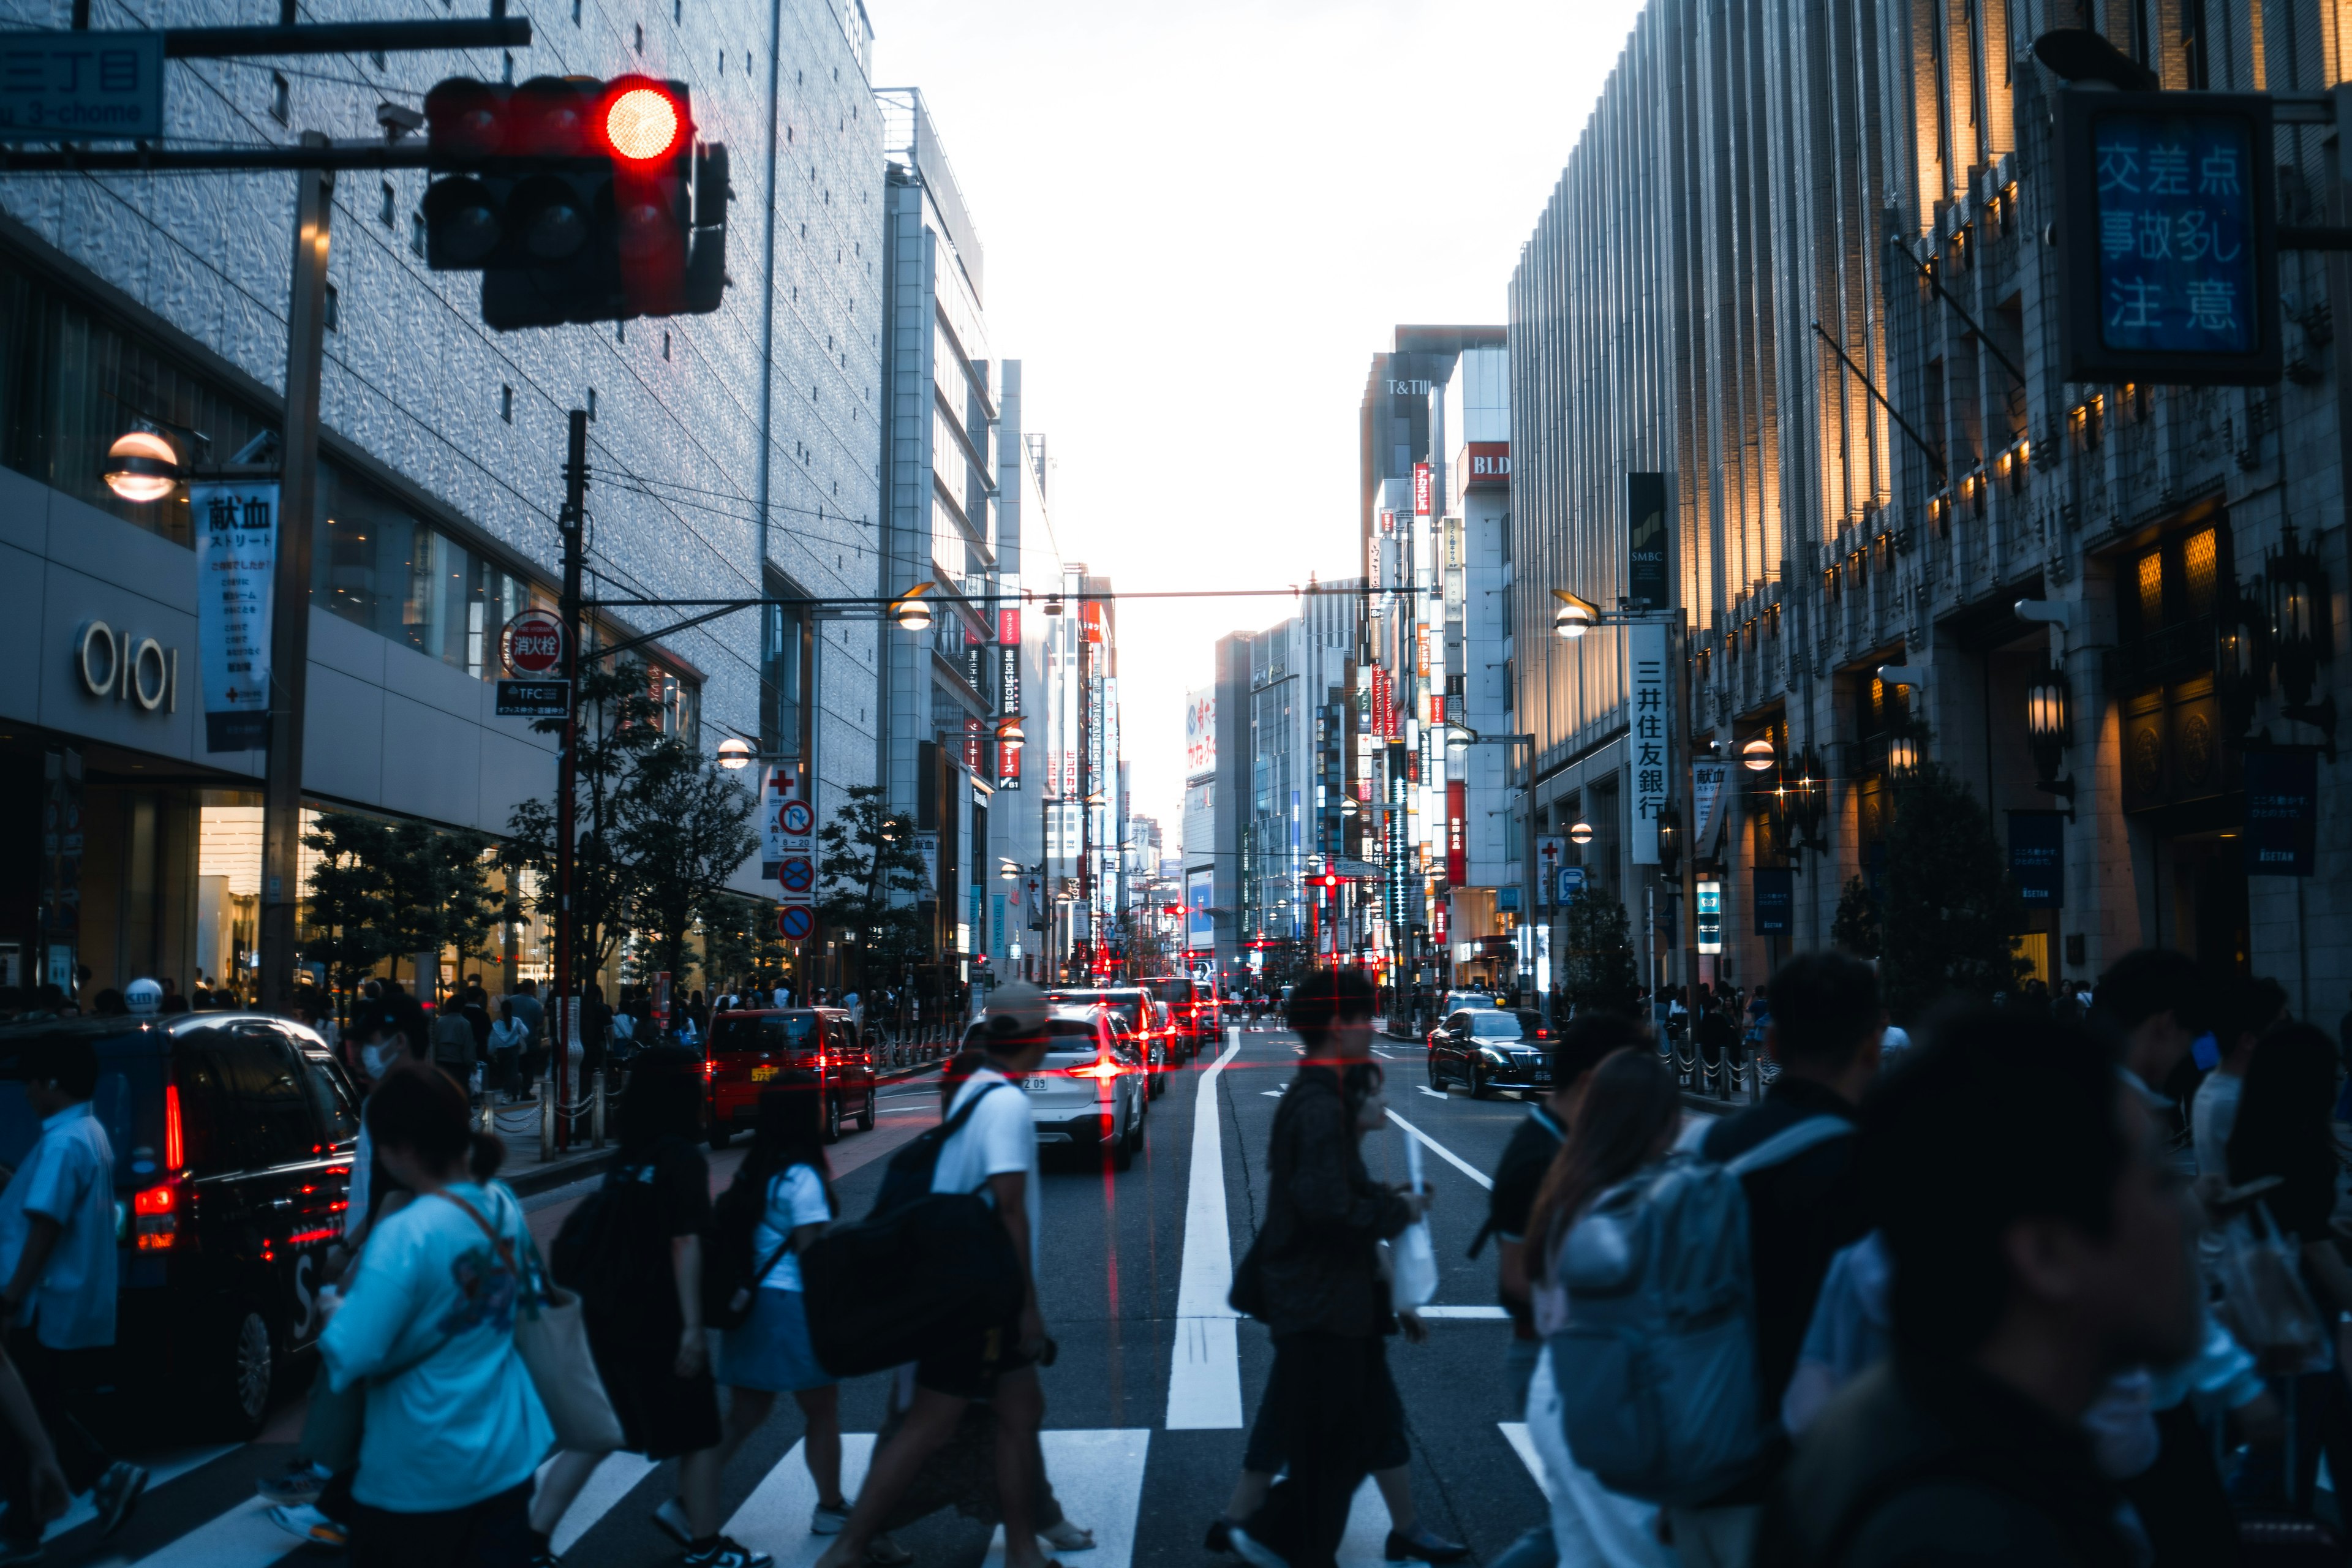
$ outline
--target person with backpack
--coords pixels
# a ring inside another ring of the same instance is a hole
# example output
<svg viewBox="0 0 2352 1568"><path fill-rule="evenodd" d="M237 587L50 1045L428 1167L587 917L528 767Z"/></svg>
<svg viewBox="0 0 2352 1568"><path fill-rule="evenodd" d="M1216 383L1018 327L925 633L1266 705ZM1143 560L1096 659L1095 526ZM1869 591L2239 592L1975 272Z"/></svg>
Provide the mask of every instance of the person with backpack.
<svg viewBox="0 0 2352 1568"><path fill-rule="evenodd" d="M592 1352L629 1450L656 1461L679 1458L677 1492L656 1510L655 1522L686 1547L686 1568L765 1568L772 1557L751 1551L719 1533L719 1461L723 1430L706 1337L702 1292L703 1247L712 1224L708 1164L699 1146L702 1085L699 1060L682 1051L656 1048L636 1058L619 1105L617 1159L602 1189L573 1213L557 1241L557 1279L581 1293ZM575 1493L604 1456L563 1457L564 1482ZM549 1532L571 1498L555 1496L535 1518Z"/></svg>
<svg viewBox="0 0 2352 1568"><path fill-rule="evenodd" d="M1345 1077L1349 1067L1369 1063L1375 996L1370 980L1358 969L1318 970L1293 991L1288 1018L1306 1052L1276 1111L1267 1165L1265 1220L1235 1273L1232 1306L1266 1323L1275 1342L1275 1362L1259 1420L1289 1469L1249 1519L1227 1523L1231 1548L1254 1568L1332 1568L1354 1492L1378 1461L1377 1444L1396 1395L1385 1358L1385 1337L1397 1327L1380 1270L1379 1242L1397 1236L1427 1210L1427 1196L1376 1184L1365 1166Z"/></svg>
<svg viewBox="0 0 2352 1568"><path fill-rule="evenodd" d="M527 1568L534 1557L527 1509L533 1476L554 1434L514 1340L517 1309L539 1273L520 1201L493 1177L505 1151L501 1141L473 1130L466 1093L444 1073L418 1063L394 1068L371 1096L364 1113L378 1160L414 1198L374 1226L345 1295L333 1301L319 1347L333 1390L367 1385L357 1472L351 1485L350 1542L356 1568L412 1568L420 1563L466 1563L470 1568Z"/></svg>
<svg viewBox="0 0 2352 1568"><path fill-rule="evenodd" d="M1043 1062L1048 1045L1045 1000L1037 987L1016 982L995 992L984 1025L985 1064L973 1070L955 1094L938 1140L923 1149L931 1160L929 1194L985 1194L1010 1246L1020 1278L1019 1306L1002 1321L947 1324L916 1363L912 1405L895 1438L877 1449L865 1484L845 1524L814 1568L857 1568L894 1507L932 1454L951 1438L971 1401L986 1398L998 1426L995 1453L1006 1568L1043 1568L1046 1562L1035 1531L1036 1465L1045 1401L1035 1368L1048 1349L1035 1279L1041 1210L1035 1132L1019 1082ZM895 1196L886 1182L885 1203Z"/></svg>
<svg viewBox="0 0 2352 1568"><path fill-rule="evenodd" d="M1777 1416L1824 1279L1836 1255L1870 1229L1855 1158L1860 1100L1878 1073L1880 1043L1887 1019L1870 965L1842 952L1819 951L1790 959L1758 993L1754 1006L1764 1026L1764 1047L1781 1069L1762 1103L1716 1122L1696 1146L1704 1159L1724 1165L1792 1134L1806 1146L1742 1169L1760 1419L1774 1436L1750 1473L1715 1498L1668 1510L1674 1540L1685 1568L1745 1568L1758 1519L1788 1449Z"/></svg>
<svg viewBox="0 0 2352 1568"><path fill-rule="evenodd" d="M730 1394L717 1463L721 1468L741 1444L768 1419L779 1394L791 1394L805 1418L804 1458L818 1495L809 1528L816 1535L839 1534L849 1510L841 1489L842 1442L837 1384L817 1362L809 1333L798 1256L836 1215L823 1136L823 1099L814 1082L764 1092L760 1099L753 1142L729 1191L719 1202L713 1244L740 1264L740 1285L751 1299L720 1340L719 1377Z"/></svg>
<svg viewBox="0 0 2352 1568"><path fill-rule="evenodd" d="M473 1076L480 1058L476 1032L472 1023L461 1006L451 1002L439 1008L431 1027L431 1061L472 1095Z"/></svg>
<svg viewBox="0 0 2352 1568"><path fill-rule="evenodd" d="M2144 1559L2122 1533L2117 1485L2101 1471L2083 1418L2117 1373L2179 1363L2200 1348L2201 1285L2190 1254L2193 1208L2151 1122L2098 1041L2081 1027L1983 1007L1948 1018L1873 1096L1859 1155L1889 1264L1894 1353L1836 1394L1809 1427L1780 1478L1758 1535L1755 1568L1895 1568L1927 1562L1956 1568L2121 1568Z"/></svg>

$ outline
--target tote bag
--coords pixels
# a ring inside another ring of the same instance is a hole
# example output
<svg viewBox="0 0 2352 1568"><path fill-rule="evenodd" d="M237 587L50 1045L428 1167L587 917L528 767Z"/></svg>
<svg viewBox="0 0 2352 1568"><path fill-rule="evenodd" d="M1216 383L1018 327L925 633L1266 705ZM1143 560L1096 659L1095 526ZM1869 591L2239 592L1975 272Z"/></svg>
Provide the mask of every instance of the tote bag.
<svg viewBox="0 0 2352 1568"><path fill-rule="evenodd" d="M491 1241L519 1281L536 1284L536 1289L528 1292L516 1319L514 1343L554 1430L559 1447L583 1453L612 1452L623 1446L623 1433L595 1367L587 1335L581 1298L549 1279L533 1249L532 1268L528 1273L519 1265L512 1245L470 1205L446 1192L436 1193L467 1213Z"/></svg>

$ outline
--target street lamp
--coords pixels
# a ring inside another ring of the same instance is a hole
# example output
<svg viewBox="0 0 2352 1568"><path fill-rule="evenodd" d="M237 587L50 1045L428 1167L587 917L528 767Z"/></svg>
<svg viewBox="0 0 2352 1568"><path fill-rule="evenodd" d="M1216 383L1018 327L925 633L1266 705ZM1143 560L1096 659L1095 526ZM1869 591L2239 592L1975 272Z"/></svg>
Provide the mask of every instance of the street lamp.
<svg viewBox="0 0 2352 1568"><path fill-rule="evenodd" d="M1591 602L1565 590L1556 588L1550 591L1560 603L1560 607L1555 614L1553 624L1557 635L1567 639L1581 638L1599 620L1599 608Z"/></svg>
<svg viewBox="0 0 2352 1568"><path fill-rule="evenodd" d="M2053 795L2074 795L2074 783L2058 778L2058 763L2066 752L2066 672L2053 667L2042 670L2025 690L2025 732L2033 748L2033 765L2042 770L2041 787Z"/></svg>
<svg viewBox="0 0 2352 1568"><path fill-rule="evenodd" d="M2326 737L2328 755L2333 756L2337 711L2332 694L2315 706L2310 700L2320 666L2333 661L2331 588L2319 555L2300 546L2293 524L2284 526L2281 547L2268 553L2265 569L2270 626L2270 650L2280 691L2285 699L2284 717L2321 727Z"/></svg>
<svg viewBox="0 0 2352 1568"><path fill-rule="evenodd" d="M716 749L716 758L720 766L730 771L738 771L745 767L754 759L754 750L751 742L740 737L730 737L721 740Z"/></svg>
<svg viewBox="0 0 2352 1568"><path fill-rule="evenodd" d="M178 452L161 432L142 422L118 437L110 446L101 472L105 484L118 497L135 503L150 503L171 496L182 477Z"/></svg>
<svg viewBox="0 0 2352 1568"><path fill-rule="evenodd" d="M1593 837L1593 830L1590 823L1580 819L1570 827L1568 835L1571 842L1580 847L1589 845Z"/></svg>
<svg viewBox="0 0 2352 1568"><path fill-rule="evenodd" d="M1748 771L1758 773L1768 771L1776 764L1775 746L1768 737L1759 736L1746 742L1741 748L1742 765Z"/></svg>
<svg viewBox="0 0 2352 1568"><path fill-rule="evenodd" d="M1911 735L1899 733L1889 738L1887 744L1887 767L1890 773L1908 773L1916 769L1919 761L1916 742Z"/></svg>
<svg viewBox="0 0 2352 1568"><path fill-rule="evenodd" d="M998 721L993 733L998 743L1008 751L1018 752L1025 743L1025 734L1018 715L1009 715Z"/></svg>
<svg viewBox="0 0 2352 1568"><path fill-rule="evenodd" d="M913 585L890 601L887 613L899 626L911 632L920 632L929 629L933 621L931 606L922 597L936 588L936 584L927 581Z"/></svg>

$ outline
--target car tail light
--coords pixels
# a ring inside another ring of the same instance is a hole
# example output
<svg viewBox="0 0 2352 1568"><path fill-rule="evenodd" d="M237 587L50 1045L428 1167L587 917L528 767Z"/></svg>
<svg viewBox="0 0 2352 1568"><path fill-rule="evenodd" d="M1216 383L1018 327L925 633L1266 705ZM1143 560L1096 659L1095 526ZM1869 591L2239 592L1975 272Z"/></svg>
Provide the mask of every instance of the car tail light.
<svg viewBox="0 0 2352 1568"><path fill-rule="evenodd" d="M135 1247L140 1251L170 1249L175 1243L177 1224L176 1204L177 1188L167 1183L136 1192L133 1200Z"/></svg>
<svg viewBox="0 0 2352 1568"><path fill-rule="evenodd" d="M1108 1100L1112 1098L1114 1081L1124 1070L1117 1061L1108 1058L1099 1058L1095 1061L1087 1065L1067 1069L1069 1075L1076 1078L1096 1080L1098 1100Z"/></svg>
<svg viewBox="0 0 2352 1568"><path fill-rule="evenodd" d="M167 1085L164 1108L164 1167L167 1172L177 1172L184 1163L184 1129L180 1096L176 1085Z"/></svg>

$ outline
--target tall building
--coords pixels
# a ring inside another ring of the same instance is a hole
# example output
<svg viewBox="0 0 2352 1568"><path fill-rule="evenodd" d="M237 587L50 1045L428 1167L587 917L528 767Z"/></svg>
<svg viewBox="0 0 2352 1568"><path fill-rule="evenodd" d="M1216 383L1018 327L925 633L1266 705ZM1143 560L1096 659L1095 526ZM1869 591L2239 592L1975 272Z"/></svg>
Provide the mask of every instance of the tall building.
<svg viewBox="0 0 2352 1568"><path fill-rule="evenodd" d="M1360 523L1367 593L1355 678L1356 732L1346 767L1360 812L1343 830L1349 858L1369 862L1372 897L1365 936L1383 985L1423 992L1453 979L1454 950L1468 934L1448 925L1454 908L1445 889L1445 787L1454 768L1488 770L1487 751L1509 756L1509 713L1495 737L1451 752L1435 718L1449 704L1447 633L1454 620L1444 601L1447 500L1457 441L1447 432L1447 389L1465 352L1503 348L1505 329L1483 326L1399 326L1391 350L1373 354L1360 411ZM1523 890L1513 875L1490 900L1499 921L1519 920ZM1475 409L1485 429L1496 392L1483 381L1474 398L1455 410ZM1465 899L1464 914L1486 907Z"/></svg>
<svg viewBox="0 0 2352 1568"><path fill-rule="evenodd" d="M1351 952L1343 925L1354 900L1333 900L1309 881L1340 858L1345 793L1343 763L1359 612L1358 582L1338 582L1303 598L1299 614L1252 637L1248 702L1249 753L1242 842L1239 930L1262 957L1292 961Z"/></svg>
<svg viewBox="0 0 2352 1568"><path fill-rule="evenodd" d="M1841 898L1880 895L1891 800L1909 766L1937 763L1978 797L2028 904L2017 949L2042 979L2089 981L2123 951L2151 942L2189 949L2213 972L2276 974L2302 1013L2329 1005L2351 977L2352 813L2338 812L2331 727L2348 668L2296 605L2332 602L2345 583L2345 343L2332 332L2331 283L2293 252L2283 261L2283 309L2255 325L2280 346L2286 374L2268 385L2210 388L2076 383L2062 360L2058 238L2104 244L2059 197L2052 121L2067 89L2031 53L2049 7L1995 6L1964 27L1941 14L1832 0L1800 37L1761 1L1651 0L1522 255L1511 286L1514 555L1528 582L1513 604L1518 711L1538 742L1537 832L1580 815L1597 833L1642 833L1641 770L1616 738L1637 719L1622 631L1565 642L1545 635L1551 587L1612 607L1650 564L1674 616L1668 804L1695 841L1650 868L1619 858L1635 918L1654 892L1675 977L1755 982L1782 953L1829 942ZM2322 12L2211 0L2191 7L2100 7L2088 14L2117 50L2169 89L2310 93L2348 74ZM2284 210L2303 213L2337 177L2315 130L2282 128L2273 149ZM1700 882L1721 893L1722 952L1705 952L1670 908Z"/></svg>
<svg viewBox="0 0 2352 1568"><path fill-rule="evenodd" d="M866 595L877 583L883 132L867 80L871 32L858 0L717 1L629 16L604 8L541 16L532 49L509 62L516 76L654 74L688 82L698 134L731 150L734 190L724 302L716 314L494 333L482 324L477 276L427 270L421 170L340 175L331 205L319 506L284 524L309 535L312 564L301 781L306 803L504 834L518 805L553 794L552 741L494 709L502 624L555 598L567 410L590 411L590 584L597 599ZM0 703L0 984L52 979L116 989L141 976L231 978L250 969L261 907L259 749L213 750L207 730L194 534L186 486L143 504L113 495L100 478L110 444L137 421L164 434L186 461L222 463L283 422L295 178L279 173L0 176L0 611L19 671ZM870 624L742 613L660 636L641 649L667 724L708 747L734 733L811 765L820 810L876 773L876 632ZM176 59L164 66L168 140L189 146L379 137L378 103L415 104L437 78L499 68L477 57L395 53L318 72ZM667 612L612 605L593 612L593 637L605 646L663 631ZM506 947L507 980L540 970L540 949L517 938ZM44 812L79 818L79 843L40 841ZM42 3L13 13L17 23L65 26L68 7ZM122 668L98 657L98 626L131 655ZM756 860L736 886L760 891Z"/></svg>

